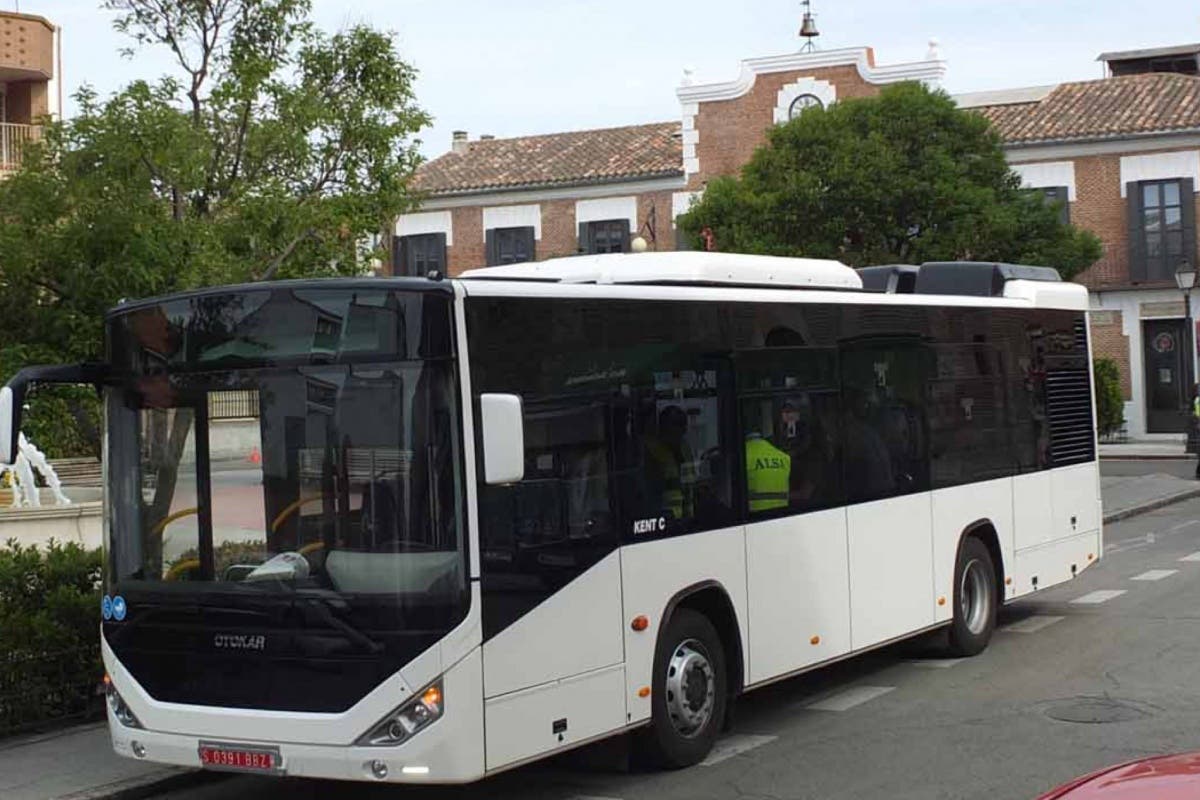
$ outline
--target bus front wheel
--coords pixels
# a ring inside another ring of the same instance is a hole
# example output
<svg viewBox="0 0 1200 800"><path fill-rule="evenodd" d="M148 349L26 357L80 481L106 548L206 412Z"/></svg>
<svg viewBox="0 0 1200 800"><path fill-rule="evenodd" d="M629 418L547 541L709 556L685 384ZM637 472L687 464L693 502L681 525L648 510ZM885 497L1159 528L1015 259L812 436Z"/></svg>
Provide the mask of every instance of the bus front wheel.
<svg viewBox="0 0 1200 800"><path fill-rule="evenodd" d="M997 596L996 574L990 551L980 539L972 536L965 539L960 548L956 564L954 584L954 614L950 629L949 643L952 654L959 657L972 656L982 651L988 644L995 628L998 607Z"/></svg>
<svg viewBox="0 0 1200 800"><path fill-rule="evenodd" d="M659 767L674 769L699 763L711 750L725 717L728 679L722 643L717 631L707 617L691 609L681 608L673 613L656 647L651 699L652 712L650 725L640 733L639 750L646 760Z"/></svg>

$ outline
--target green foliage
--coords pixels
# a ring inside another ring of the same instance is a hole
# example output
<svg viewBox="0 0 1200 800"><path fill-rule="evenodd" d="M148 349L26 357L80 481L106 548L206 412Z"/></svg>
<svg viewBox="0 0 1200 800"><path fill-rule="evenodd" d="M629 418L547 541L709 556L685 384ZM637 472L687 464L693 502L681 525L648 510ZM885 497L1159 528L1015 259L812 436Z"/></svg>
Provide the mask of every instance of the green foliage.
<svg viewBox="0 0 1200 800"><path fill-rule="evenodd" d="M703 229L711 229L718 250L838 259L857 267L896 262L919 263L930 260L994 260L1049 265L1069 279L1100 257L1100 241L1092 234L1060 223L1058 209L1045 203L1040 194L1022 190L1018 176L1008 167L998 138L981 115L959 109L947 95L913 82L888 86L875 98L842 100L826 109L810 108L789 123L771 128L765 145L757 149L738 177L722 177L709 182L702 199L680 219L679 226L696 244Z"/></svg>
<svg viewBox="0 0 1200 800"><path fill-rule="evenodd" d="M1123 412L1124 404L1120 384L1119 368L1114 360L1106 358L1095 358L1093 364L1093 371L1096 399L1096 411L1098 432L1101 436L1109 434L1119 429L1124 422Z"/></svg>
<svg viewBox="0 0 1200 800"><path fill-rule="evenodd" d="M309 0L232 0L216 3L183 0L106 0L105 7L118 13L116 27L142 46L164 48L175 60L174 74L155 80L138 79L106 99L86 86L77 93L78 116L48 124L42 142L27 149L21 169L0 185L0 382L17 366L35 361L73 361L101 357L103 313L124 298L138 298L209 285L278 278L362 274L382 251L374 244L393 218L414 205L408 184L419 160L414 134L430 121L411 93L415 72L396 52L389 34L358 25L330 35L311 26ZM95 448L95 437L84 428L57 437L50 426L49 441L33 437L53 458ZM91 414L81 397L45 414L59 423Z"/></svg>
<svg viewBox="0 0 1200 800"><path fill-rule="evenodd" d="M83 713L95 708L94 691L102 675L98 637L101 570L101 551L88 551L75 544L50 543L44 551L9 540L0 550L0 735L36 723Z"/></svg>
<svg viewBox="0 0 1200 800"><path fill-rule="evenodd" d="M263 540L242 541L223 541L214 548L214 573L220 577L228 567L236 565L250 565L257 566L265 561L268 555L267 542ZM190 548L168 564L167 571L174 579L187 580L199 574L199 551L194 548Z"/></svg>

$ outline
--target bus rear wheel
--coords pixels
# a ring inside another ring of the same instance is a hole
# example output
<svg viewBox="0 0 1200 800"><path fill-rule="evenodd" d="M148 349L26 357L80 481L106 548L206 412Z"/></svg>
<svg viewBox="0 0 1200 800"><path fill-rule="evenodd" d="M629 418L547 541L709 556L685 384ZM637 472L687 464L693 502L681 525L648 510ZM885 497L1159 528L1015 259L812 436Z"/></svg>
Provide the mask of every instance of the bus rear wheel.
<svg viewBox="0 0 1200 800"><path fill-rule="evenodd" d="M996 575L991 553L981 540L972 536L964 540L960 548L956 564L954 584L954 614L950 629L949 648L953 655L962 657L975 655L985 649L995 629L998 605Z"/></svg>
<svg viewBox="0 0 1200 800"><path fill-rule="evenodd" d="M698 763L710 752L720 730L727 702L727 674L722 643L717 631L707 617L693 610L684 608L673 613L659 641L655 656L651 697L652 713L650 726L639 733L638 752L649 763L662 768L677 769Z"/></svg>

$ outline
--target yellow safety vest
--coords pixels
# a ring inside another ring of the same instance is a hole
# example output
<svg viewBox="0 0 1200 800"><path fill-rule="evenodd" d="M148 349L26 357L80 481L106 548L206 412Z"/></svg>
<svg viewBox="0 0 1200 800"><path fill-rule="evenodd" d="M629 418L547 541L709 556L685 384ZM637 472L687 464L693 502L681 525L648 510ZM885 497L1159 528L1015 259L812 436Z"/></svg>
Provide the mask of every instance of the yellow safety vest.
<svg viewBox="0 0 1200 800"><path fill-rule="evenodd" d="M788 507L791 464L790 456L777 448L766 439L759 437L746 439L746 466L750 511L755 512Z"/></svg>
<svg viewBox="0 0 1200 800"><path fill-rule="evenodd" d="M686 447L681 455L677 456L667 445L658 441L650 441L647 446L648 454L655 463L664 482L663 495L661 499L663 508L671 513L674 519L679 520L690 518L693 514L691 506L691 491L695 481L695 466L689 461ZM680 463L681 456L685 461Z"/></svg>

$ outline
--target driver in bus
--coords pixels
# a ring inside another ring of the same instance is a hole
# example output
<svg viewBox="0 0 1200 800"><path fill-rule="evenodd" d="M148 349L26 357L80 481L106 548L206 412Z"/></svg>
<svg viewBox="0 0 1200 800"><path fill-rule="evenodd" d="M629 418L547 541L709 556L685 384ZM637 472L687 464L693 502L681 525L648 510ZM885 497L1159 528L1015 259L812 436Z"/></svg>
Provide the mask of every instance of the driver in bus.
<svg viewBox="0 0 1200 800"><path fill-rule="evenodd" d="M694 514L693 501L695 479L694 460L686 436L688 423L687 414L680 406L672 404L663 408L659 414L657 435L649 437L646 446L648 481L651 499L659 502L661 510L667 512L676 520L691 518Z"/></svg>

